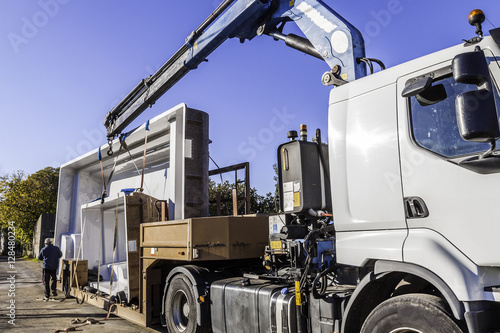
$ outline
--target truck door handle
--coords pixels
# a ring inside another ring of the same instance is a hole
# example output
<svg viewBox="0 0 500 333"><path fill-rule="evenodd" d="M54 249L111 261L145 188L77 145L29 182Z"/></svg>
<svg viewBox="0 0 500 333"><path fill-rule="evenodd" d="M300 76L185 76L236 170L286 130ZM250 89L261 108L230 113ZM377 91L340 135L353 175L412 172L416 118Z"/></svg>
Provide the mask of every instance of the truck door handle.
<svg viewBox="0 0 500 333"><path fill-rule="evenodd" d="M405 211L406 213L406 218L412 219L419 218L424 218L429 216L429 212L427 207L423 199L419 197L413 196L412 197L408 197L404 198Z"/></svg>

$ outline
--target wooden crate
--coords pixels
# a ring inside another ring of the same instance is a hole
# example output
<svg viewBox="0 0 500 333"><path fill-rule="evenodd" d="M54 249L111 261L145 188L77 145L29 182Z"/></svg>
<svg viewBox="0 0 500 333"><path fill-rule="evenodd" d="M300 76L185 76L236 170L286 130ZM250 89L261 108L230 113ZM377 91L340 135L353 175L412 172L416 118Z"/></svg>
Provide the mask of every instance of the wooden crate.
<svg viewBox="0 0 500 333"><path fill-rule="evenodd" d="M172 221L147 223L141 224L141 249L143 258L167 259L172 260L195 261L227 260L257 258L263 255L265 247L268 243L268 236L269 228L267 215L249 215L247 216L231 216L196 218Z"/></svg>
<svg viewBox="0 0 500 333"><path fill-rule="evenodd" d="M72 258L70 259L64 259L64 264L69 264L70 274L70 279L71 287L77 287L77 282L76 277L78 280L78 285L81 287L86 286L88 282L88 260L79 260ZM73 274L77 275L74 278Z"/></svg>

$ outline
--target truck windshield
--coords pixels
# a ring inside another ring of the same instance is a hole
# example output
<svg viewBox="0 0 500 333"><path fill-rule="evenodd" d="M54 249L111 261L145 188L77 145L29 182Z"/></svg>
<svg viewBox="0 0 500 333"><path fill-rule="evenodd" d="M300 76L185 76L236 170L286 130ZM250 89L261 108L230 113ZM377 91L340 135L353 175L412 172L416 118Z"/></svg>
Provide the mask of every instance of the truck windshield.
<svg viewBox="0 0 500 333"><path fill-rule="evenodd" d="M456 157L462 155L484 152L490 148L490 144L465 141L460 135L457 123L455 108L455 100L457 95L463 92L477 90L476 85L463 84L457 83L451 75L433 82L433 86L439 85L443 85L446 92L444 99L434 104L429 104L423 103L415 97L411 97L410 101L411 115L411 124L413 137L417 144L424 148L443 156L448 157ZM500 105L500 99L495 88L495 94L496 106Z"/></svg>

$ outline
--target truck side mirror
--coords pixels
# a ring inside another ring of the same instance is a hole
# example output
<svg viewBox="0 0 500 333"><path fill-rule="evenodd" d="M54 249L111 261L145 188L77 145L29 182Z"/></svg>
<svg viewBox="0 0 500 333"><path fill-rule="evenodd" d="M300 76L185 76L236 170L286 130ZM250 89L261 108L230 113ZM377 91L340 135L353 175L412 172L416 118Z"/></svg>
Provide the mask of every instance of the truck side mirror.
<svg viewBox="0 0 500 333"><path fill-rule="evenodd" d="M488 67L485 56L482 50L470 52L460 54L456 56L453 60L452 65L454 80L460 83L470 84L474 84L480 86L487 82L490 83L490 76Z"/></svg>
<svg viewBox="0 0 500 333"><path fill-rule="evenodd" d="M494 98L492 93L488 91L475 90L462 93L457 96L456 101L457 122L460 134L464 140L478 142L489 142L496 141L500 136L500 132L496 110Z"/></svg>
<svg viewBox="0 0 500 333"><path fill-rule="evenodd" d="M482 50L477 50L473 52L469 52L457 55L453 60L452 65L454 78L458 83L473 84L477 86L477 90L470 91L459 94L456 99L456 110L458 127L461 135L464 140L478 142L491 142L493 147L494 143L500 136L500 130L490 75L486 58Z"/></svg>

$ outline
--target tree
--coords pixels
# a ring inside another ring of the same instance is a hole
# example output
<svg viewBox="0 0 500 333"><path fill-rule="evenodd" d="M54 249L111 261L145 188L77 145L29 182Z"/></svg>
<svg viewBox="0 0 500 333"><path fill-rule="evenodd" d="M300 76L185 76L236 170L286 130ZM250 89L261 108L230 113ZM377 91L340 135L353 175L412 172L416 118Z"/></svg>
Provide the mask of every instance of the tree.
<svg viewBox="0 0 500 333"><path fill-rule="evenodd" d="M236 184L225 181L221 183L216 183L215 181L209 180L209 216L217 216L216 193L220 191L221 201L221 215L232 215L233 211L232 198L232 191ZM255 188L250 188L250 213L258 213L267 214L279 212L279 203L278 186L277 167L274 163L273 168L276 173L274 180L276 183L276 188L274 194L270 192L263 196L258 194ZM237 187L237 193L240 200L245 197L245 189L243 183L238 182ZM244 205L238 210L238 214L244 214Z"/></svg>
<svg viewBox="0 0 500 333"><path fill-rule="evenodd" d="M0 176L0 227L3 228L7 227L8 223L12 222L16 229L16 239L23 245L27 245L32 242L33 232L36 222L42 213L55 213L57 201L57 194L59 174L59 168L48 167L28 176L22 171L18 171L10 175Z"/></svg>

